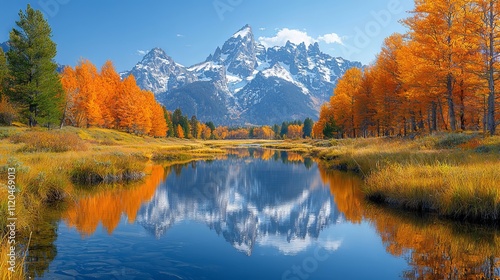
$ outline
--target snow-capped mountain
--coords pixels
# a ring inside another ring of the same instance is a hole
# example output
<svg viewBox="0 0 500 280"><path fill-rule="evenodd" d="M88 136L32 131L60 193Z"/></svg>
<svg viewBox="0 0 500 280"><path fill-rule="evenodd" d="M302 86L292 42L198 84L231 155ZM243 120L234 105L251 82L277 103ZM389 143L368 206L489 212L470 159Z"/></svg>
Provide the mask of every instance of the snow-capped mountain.
<svg viewBox="0 0 500 280"><path fill-rule="evenodd" d="M150 202L140 209L136 221L158 238L167 233L171 227L184 221L195 221L206 225L215 231L236 249L250 256L255 245L275 247L285 254L296 254L314 243L328 243L320 237L320 231L345 220L333 201L329 188L323 185L314 172L301 165L288 166L283 164L278 165L271 161L264 162L259 159L232 159L230 164L219 162L201 162L188 166L179 174L169 176L164 184L159 187Z"/></svg>
<svg viewBox="0 0 500 280"><path fill-rule="evenodd" d="M141 88L152 91L157 95L158 100L166 105L170 111L179 107L188 115L196 114L199 119L212 120L220 124L270 124L308 117L317 117L321 104L329 99L338 79L351 67L362 67L361 63L349 61L322 53L317 43L307 46L303 44L296 45L289 42L284 46L267 48L256 42L251 27L246 25L230 37L221 47L217 47L204 62L186 68L176 63L160 49L154 49L126 75L134 74Z"/></svg>
<svg viewBox="0 0 500 280"><path fill-rule="evenodd" d="M136 65L131 71L123 74L122 77L125 77L129 75L134 75L139 86L143 89L149 90L158 95L164 93L191 83L197 80L193 73L187 70L184 66L177 63L160 48L155 48L145 55L141 62Z"/></svg>

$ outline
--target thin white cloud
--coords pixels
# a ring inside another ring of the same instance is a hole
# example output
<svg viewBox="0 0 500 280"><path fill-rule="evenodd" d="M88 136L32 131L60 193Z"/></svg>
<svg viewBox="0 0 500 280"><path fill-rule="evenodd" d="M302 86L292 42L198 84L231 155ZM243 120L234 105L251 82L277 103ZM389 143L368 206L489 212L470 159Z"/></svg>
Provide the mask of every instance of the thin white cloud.
<svg viewBox="0 0 500 280"><path fill-rule="evenodd" d="M176 34L177 37L186 37L182 34Z"/></svg>
<svg viewBox="0 0 500 280"><path fill-rule="evenodd" d="M307 45L313 44L316 40L310 36L305 32L299 30L284 28L280 29L274 37L259 37L260 43L266 47L281 46L285 45L287 41L295 44L299 44L303 42Z"/></svg>
<svg viewBox="0 0 500 280"><path fill-rule="evenodd" d="M266 47L280 46L284 46L288 40L289 42L296 44L305 43L307 46L314 43L319 42L323 42L327 44L343 44L342 38L337 34L333 33L322 35L317 38L312 37L305 31L294 29L283 28L278 30L275 36L271 37L259 37L260 43Z"/></svg>
<svg viewBox="0 0 500 280"><path fill-rule="evenodd" d="M329 33L331 34L326 34L322 36L319 36L318 39L320 41L322 41L328 44L335 44L333 43L341 44L342 46L343 42L342 39L338 34L334 33Z"/></svg>
<svg viewBox="0 0 500 280"><path fill-rule="evenodd" d="M264 27L259 28L260 31L265 31L267 29Z"/></svg>
<svg viewBox="0 0 500 280"><path fill-rule="evenodd" d="M137 50L137 55L142 56L146 55L149 51L145 50Z"/></svg>

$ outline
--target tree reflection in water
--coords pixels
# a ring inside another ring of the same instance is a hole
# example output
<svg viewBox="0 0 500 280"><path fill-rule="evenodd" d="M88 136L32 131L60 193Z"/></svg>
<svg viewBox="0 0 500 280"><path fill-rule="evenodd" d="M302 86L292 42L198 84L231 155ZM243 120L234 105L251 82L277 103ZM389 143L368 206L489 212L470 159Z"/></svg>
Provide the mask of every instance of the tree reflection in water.
<svg viewBox="0 0 500 280"><path fill-rule="evenodd" d="M409 279L500 279L500 237L498 229L492 227L445 221L433 215L422 216L414 213L404 212L369 203L364 200L360 187L361 182L345 173L327 172L320 167L320 173L323 180L328 182L338 208L348 221L355 223L367 220L372 224L382 239L387 251L392 255L405 258L410 266L410 270L402 272L402 277Z"/></svg>
<svg viewBox="0 0 500 280"><path fill-rule="evenodd" d="M63 214L63 219L70 227L74 227L84 236L89 236L93 234L100 222L110 235L119 223L122 213L127 215L129 223L135 222L137 213L141 206L153 197L157 188L166 177L165 169L161 166L151 166L150 175L146 177L145 181L137 186L121 187L117 189L100 191L96 193L80 199Z"/></svg>
<svg viewBox="0 0 500 280"><path fill-rule="evenodd" d="M401 272L401 276L407 279L498 279L500 275L500 235L496 228L470 225L443 220L431 215L423 217L416 214L402 212L366 202L360 187L363 181L351 174L334 171L327 171L319 165L319 176L322 184L330 187L329 191L333 197L334 204L343 219L351 223L370 222L382 240L389 254L407 259L409 270ZM166 169L160 166L153 167L150 175L141 185L96 192L80 199L63 214L63 219L68 225L77 229L84 237L93 235L100 222L110 235L118 224L122 215L126 214L130 223L135 222L142 206L154 198L158 188L171 172L180 176L185 168L197 169L196 162L189 165L179 165ZM36 234L37 238L32 240L29 263L30 275L41 275L57 252L53 242L56 238L55 223L57 219L48 223L53 226ZM259 159L263 161L280 161L284 163L303 165L310 169L315 165L311 158L305 158L299 154L263 149L231 149L225 158L240 158ZM267 192L262 200L273 201L283 189ZM198 197L194 199L174 188L172 197L197 201ZM243 189L238 190L250 199L254 199L258 194L255 189ZM232 236L227 232L226 237L241 242L244 238L236 231L231 231ZM215 193L207 197L217 203L222 202ZM330 225L337 215L331 215L323 222ZM235 225L245 222L237 220L239 215L231 216ZM269 224L270 229L279 231L281 225ZM301 196L302 192L288 192L288 196ZM290 231L305 234L305 230L297 229ZM312 203L322 196L316 195L311 201ZM239 182L237 178L231 178L231 183ZM286 197L290 201L300 201L292 197ZM209 226L218 229L218 224L213 223ZM308 233L317 239L318 233ZM308 191L314 192L312 184ZM318 223L318 231L323 227ZM258 237L251 236L253 241Z"/></svg>

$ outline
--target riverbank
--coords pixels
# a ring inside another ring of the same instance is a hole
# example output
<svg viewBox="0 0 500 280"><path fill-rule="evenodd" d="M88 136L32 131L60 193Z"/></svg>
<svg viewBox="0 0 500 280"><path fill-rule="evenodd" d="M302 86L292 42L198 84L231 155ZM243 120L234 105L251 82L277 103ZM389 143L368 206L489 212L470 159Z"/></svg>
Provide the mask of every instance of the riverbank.
<svg viewBox="0 0 500 280"><path fill-rule="evenodd" d="M440 215L454 219L485 223L497 223L500 216L500 137L482 138L480 134L465 133L461 134L441 134L421 137L413 140L380 138L374 139L352 139L324 141L312 143L311 154L319 158L322 164L332 169L357 171L365 180L364 194L370 200L400 208L426 212L435 212Z"/></svg>
<svg viewBox="0 0 500 280"><path fill-rule="evenodd" d="M251 145L271 142L260 140L209 141L155 138L136 136L122 132L98 128L82 129L67 127L61 130L30 129L15 127L1 127L0 132L0 178L7 178L9 168L14 168L16 175L16 199L17 229L22 230L28 228L38 216L41 208L74 198L76 190L91 187L98 184L119 184L143 179L146 167L152 163L169 164L194 160L211 159L226 154L225 148L238 146L244 144ZM6 188L2 188L0 194L0 227L5 230L7 221L8 193Z"/></svg>
<svg viewBox="0 0 500 280"><path fill-rule="evenodd" d="M66 127L62 130L30 129L19 127L0 127L0 226L3 239L7 237L8 231L9 190L7 184L9 173L15 174L15 198L16 238L19 244L27 244L30 234L43 220L45 213L51 209L60 208L77 199L82 192L97 188L102 189L115 188L132 181L141 180L149 174L150 166L158 164L166 166L181 162L188 162L193 160L212 159L226 154L225 148L238 146L243 144L252 145L270 142L260 140L220 141L183 140L171 138L166 139L136 136L118 131L97 128L85 129ZM2 274L0 278L12 277L22 279L23 261L16 262L16 274L7 273L7 253L0 256ZM17 260L23 260L22 250L19 246ZM6 253L9 246L2 246L1 251Z"/></svg>

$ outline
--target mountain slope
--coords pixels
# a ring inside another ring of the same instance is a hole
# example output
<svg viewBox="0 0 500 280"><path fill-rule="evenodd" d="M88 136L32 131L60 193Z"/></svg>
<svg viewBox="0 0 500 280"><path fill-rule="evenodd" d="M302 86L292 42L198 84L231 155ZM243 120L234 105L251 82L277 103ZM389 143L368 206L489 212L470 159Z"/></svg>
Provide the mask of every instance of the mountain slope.
<svg viewBox="0 0 500 280"><path fill-rule="evenodd" d="M250 83L237 94L237 98L244 109L241 115L241 119L248 120L253 124L262 125L274 123L279 123L285 120L289 120L304 119L308 117L316 115L314 100L307 89L302 85L294 81L289 72L278 63L271 68L259 73Z"/></svg>
<svg viewBox="0 0 500 280"><path fill-rule="evenodd" d="M181 108L183 112L195 113L201 120L215 120L219 125L258 124L270 124L309 117L317 118L321 104L329 99L338 80L351 67L362 67L361 63L348 61L341 58L336 58L322 52L317 43L307 46L303 44L296 45L289 42L283 47L266 48L256 42L251 27L246 25L231 36L221 47L217 47L213 53L209 55L205 61L190 67L185 67L177 63L162 50L157 48L148 53L133 69L123 75L134 75L140 87L154 92L159 100L170 110Z"/></svg>
<svg viewBox="0 0 500 280"><path fill-rule="evenodd" d="M194 115L201 120L211 120L217 123L229 123L231 114L230 113L227 104L231 101L225 92L222 91L212 83L207 81L197 81L180 88L173 90L166 95L162 103L170 110L174 110L181 107L184 114L190 116Z"/></svg>
<svg viewBox="0 0 500 280"><path fill-rule="evenodd" d="M126 77L132 75L135 77L138 84L142 89L146 89L156 94L160 94L180 87L191 83L197 80L195 76L183 66L177 63L160 48L155 48L145 55L141 62L136 65L130 72L125 73L122 77Z"/></svg>

